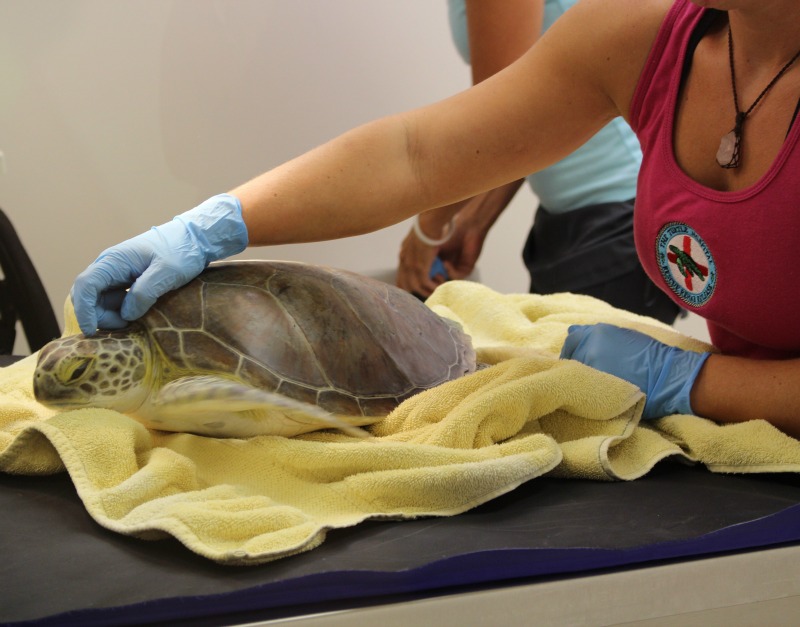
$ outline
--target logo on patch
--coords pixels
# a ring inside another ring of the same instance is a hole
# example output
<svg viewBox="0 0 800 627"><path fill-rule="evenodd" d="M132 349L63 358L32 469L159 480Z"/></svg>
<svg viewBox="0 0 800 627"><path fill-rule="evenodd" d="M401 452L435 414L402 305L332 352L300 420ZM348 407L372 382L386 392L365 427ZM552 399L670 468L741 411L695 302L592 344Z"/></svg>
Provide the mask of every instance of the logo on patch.
<svg viewBox="0 0 800 627"><path fill-rule="evenodd" d="M713 294L716 284L716 267L712 256L705 242L692 228L685 224L676 222L665 225L659 233L656 242L656 254L658 266L667 285L682 300L693 307L699 307L705 304Z"/></svg>

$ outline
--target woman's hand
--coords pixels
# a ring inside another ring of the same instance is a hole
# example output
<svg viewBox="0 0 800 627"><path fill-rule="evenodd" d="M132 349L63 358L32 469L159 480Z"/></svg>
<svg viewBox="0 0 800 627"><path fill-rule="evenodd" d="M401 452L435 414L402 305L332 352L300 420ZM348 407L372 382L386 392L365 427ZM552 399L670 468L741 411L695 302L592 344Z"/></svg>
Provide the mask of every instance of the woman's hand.
<svg viewBox="0 0 800 627"><path fill-rule="evenodd" d="M657 418L674 414L694 414L689 398L695 381L709 354L684 350L664 344L640 332L603 323L592 325L575 325L571 326L561 353L561 359L573 359L633 383L645 393L647 398L643 414L644 419Z"/></svg>
<svg viewBox="0 0 800 627"><path fill-rule="evenodd" d="M208 199L197 207L176 217L171 221L104 251L75 281L71 293L78 324L85 335L92 336L98 327L109 329L120 328L143 315L161 295L186 283L196 276L211 262L241 252L247 246L248 238L238 199L226 193Z"/></svg>

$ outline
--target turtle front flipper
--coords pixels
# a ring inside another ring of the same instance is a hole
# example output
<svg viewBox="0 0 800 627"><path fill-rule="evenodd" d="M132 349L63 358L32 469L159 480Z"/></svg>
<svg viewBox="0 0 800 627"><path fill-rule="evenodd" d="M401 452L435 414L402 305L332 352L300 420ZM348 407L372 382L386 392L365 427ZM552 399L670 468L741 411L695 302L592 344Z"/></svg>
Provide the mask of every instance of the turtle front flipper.
<svg viewBox="0 0 800 627"><path fill-rule="evenodd" d="M164 385L146 409L137 416L149 427L161 430L192 433L220 437L251 437L259 435L277 435L289 437L316 430L333 428L358 437L372 437L357 426L376 422L381 417L346 416L334 415L315 405L295 400L279 394L265 391L228 379L211 375L181 377Z"/></svg>

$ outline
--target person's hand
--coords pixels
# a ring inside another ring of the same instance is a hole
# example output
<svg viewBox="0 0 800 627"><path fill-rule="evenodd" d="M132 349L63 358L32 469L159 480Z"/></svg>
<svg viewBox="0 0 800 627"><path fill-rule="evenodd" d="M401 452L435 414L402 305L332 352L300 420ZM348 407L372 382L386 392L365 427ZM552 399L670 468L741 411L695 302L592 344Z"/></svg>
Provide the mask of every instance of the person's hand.
<svg viewBox="0 0 800 627"><path fill-rule="evenodd" d="M240 252L246 248L248 239L239 199L227 194L220 194L209 199L189 211L177 216L173 220L106 250L84 271L77 278L70 292L80 330L87 336L93 335L98 327L108 329L120 328L143 315L161 295L186 283L196 276L211 262Z"/></svg>
<svg viewBox="0 0 800 627"><path fill-rule="evenodd" d="M469 212L466 210L459 214L456 224L456 228L453 235L448 242L439 248L438 255L447 270L450 280L465 279L473 273L482 250L489 229L474 225L470 220Z"/></svg>
<svg viewBox="0 0 800 627"><path fill-rule="evenodd" d="M407 235L401 244L396 279L397 286L413 294L425 298L431 294L435 288L444 281L445 277L439 274L431 276L431 269L437 258L438 247L430 246L420 241L412 230Z"/></svg>
<svg viewBox="0 0 800 627"><path fill-rule="evenodd" d="M642 418L648 419L675 414L692 414L690 395L693 384L709 354L684 350L664 344L642 333L606 324L572 325L560 355L561 359L573 359L628 381L639 387L647 396Z"/></svg>
<svg viewBox="0 0 800 627"><path fill-rule="evenodd" d="M438 254L448 271L451 280L468 278L474 271L490 230L523 182L517 181L500 188L495 189L465 201L456 218L456 227L451 238L439 248Z"/></svg>
<svg viewBox="0 0 800 627"><path fill-rule="evenodd" d="M475 220L477 203L468 201L459 212L452 225L446 241L437 246L432 246L420 240L412 229L401 244L396 282L399 287L426 299L439 285L448 280L464 279L473 273L491 223Z"/></svg>

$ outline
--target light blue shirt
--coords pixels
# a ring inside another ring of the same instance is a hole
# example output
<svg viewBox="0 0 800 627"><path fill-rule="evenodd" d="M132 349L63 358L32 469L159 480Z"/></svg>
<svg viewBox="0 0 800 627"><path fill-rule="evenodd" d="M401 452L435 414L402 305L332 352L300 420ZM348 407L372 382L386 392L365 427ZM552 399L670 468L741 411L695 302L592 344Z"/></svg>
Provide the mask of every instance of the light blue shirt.
<svg viewBox="0 0 800 627"><path fill-rule="evenodd" d="M616 118L602 129L584 145L567 157L547 168L528 177L528 181L544 208L553 213L561 213L595 204L633 199L636 194L636 183L642 155L638 141L633 132L622 118ZM468 64L470 58L465 4L464 0L448 0L451 34L461 56ZM545 5L543 31L547 29L578 0L546 0Z"/></svg>

